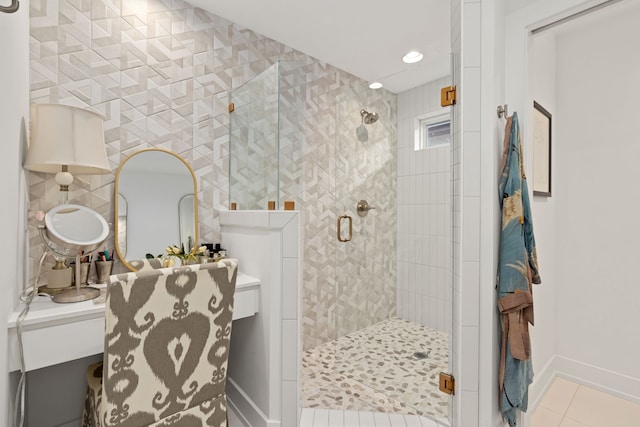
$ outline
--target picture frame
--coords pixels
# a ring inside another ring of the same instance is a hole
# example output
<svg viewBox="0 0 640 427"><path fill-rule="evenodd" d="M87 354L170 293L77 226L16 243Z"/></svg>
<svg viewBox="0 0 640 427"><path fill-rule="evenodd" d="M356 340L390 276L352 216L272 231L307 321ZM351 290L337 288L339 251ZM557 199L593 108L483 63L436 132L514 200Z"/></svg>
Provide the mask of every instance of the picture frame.
<svg viewBox="0 0 640 427"><path fill-rule="evenodd" d="M542 106L538 102L534 101L533 128L533 192L534 196L551 197L552 189L552 158L551 154L552 140L552 114Z"/></svg>

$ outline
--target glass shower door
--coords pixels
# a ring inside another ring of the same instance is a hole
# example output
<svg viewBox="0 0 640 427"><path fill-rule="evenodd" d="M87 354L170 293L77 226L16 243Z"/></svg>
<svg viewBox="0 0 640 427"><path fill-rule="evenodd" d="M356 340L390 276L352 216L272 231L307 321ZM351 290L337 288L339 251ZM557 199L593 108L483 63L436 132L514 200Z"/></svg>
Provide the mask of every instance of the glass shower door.
<svg viewBox="0 0 640 427"><path fill-rule="evenodd" d="M397 96L403 107L397 110L395 96L366 89L351 89L341 94L336 113L335 196L336 205L335 274L336 297L335 310L336 346L335 369L344 389L353 390L342 397L341 406L346 409L413 414L445 419L449 416L450 397L438 391L439 372L449 372L450 335L452 322L451 223L450 157L451 137L450 108L439 108L440 88L451 85L451 78L443 78ZM374 208L360 217L357 207L362 200Z"/></svg>
<svg viewBox="0 0 640 427"><path fill-rule="evenodd" d="M336 137L336 204L339 215L345 215L349 218L340 220L343 237L349 234L347 229L351 223L351 241L336 243L336 282L338 298L336 304L336 333L338 337L363 329L388 318L395 314L395 266L393 260L395 256L395 149L395 127L390 124L392 106L390 100L377 95L368 89L360 93L353 89L341 95L337 108ZM357 205L362 200L366 200L372 208L363 216L358 214ZM362 110L372 115L377 114L379 120L370 124L363 124Z"/></svg>
<svg viewBox="0 0 640 427"><path fill-rule="evenodd" d="M229 183L230 203L236 202L238 209L267 209L268 201L274 201L278 204L278 64L274 64L262 73L231 93L230 100L233 106L230 118L230 164Z"/></svg>
<svg viewBox="0 0 640 427"><path fill-rule="evenodd" d="M345 409L372 410L381 385L379 381L384 376L371 373L385 363L380 354L392 350L380 333L386 326L386 322L396 315L396 296L395 292L396 270L395 260L396 246L396 168L395 97L387 92L377 92L364 87L346 90L338 100L336 117L335 194L337 217L336 229L340 229L340 239L335 239L336 297L335 315L336 345L335 369L338 377L344 381L341 387L349 392L342 396ZM366 204L371 208L358 210L358 204Z"/></svg>
<svg viewBox="0 0 640 427"><path fill-rule="evenodd" d="M302 65L295 61L278 61L266 70L231 93L232 110L229 123L230 133L230 202L235 202L238 209L267 209L269 200L275 202L276 209L282 209L284 200L300 201L302 192L302 166L299 161L303 148L303 124L302 111L304 75Z"/></svg>

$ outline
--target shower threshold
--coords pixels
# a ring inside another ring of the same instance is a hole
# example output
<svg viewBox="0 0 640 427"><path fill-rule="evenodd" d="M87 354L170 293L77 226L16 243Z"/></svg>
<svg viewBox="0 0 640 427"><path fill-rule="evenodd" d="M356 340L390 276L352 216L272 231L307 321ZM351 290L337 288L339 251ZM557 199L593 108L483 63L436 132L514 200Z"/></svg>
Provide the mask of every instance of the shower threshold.
<svg viewBox="0 0 640 427"><path fill-rule="evenodd" d="M346 426L353 427L357 426L364 427L380 426L391 427L450 427L449 421L445 419L437 420L421 416L415 415L392 414L361 411L333 410L323 409L303 408L299 425L299 427L342 427Z"/></svg>

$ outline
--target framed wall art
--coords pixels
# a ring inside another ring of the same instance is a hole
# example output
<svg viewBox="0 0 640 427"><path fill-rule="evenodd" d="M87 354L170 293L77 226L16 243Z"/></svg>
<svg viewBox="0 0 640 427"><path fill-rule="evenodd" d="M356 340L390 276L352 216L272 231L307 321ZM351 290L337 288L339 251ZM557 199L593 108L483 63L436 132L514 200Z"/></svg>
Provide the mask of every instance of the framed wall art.
<svg viewBox="0 0 640 427"><path fill-rule="evenodd" d="M551 147L552 141L552 115L543 107L538 103L534 101L533 134L533 192L534 196L538 196L551 197L552 169Z"/></svg>

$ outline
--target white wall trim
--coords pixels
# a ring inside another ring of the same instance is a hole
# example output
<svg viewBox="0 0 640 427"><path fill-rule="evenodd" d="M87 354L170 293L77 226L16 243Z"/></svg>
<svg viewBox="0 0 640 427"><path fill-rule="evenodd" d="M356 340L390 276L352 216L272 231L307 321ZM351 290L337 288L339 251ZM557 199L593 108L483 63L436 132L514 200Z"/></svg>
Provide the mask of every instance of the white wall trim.
<svg viewBox="0 0 640 427"><path fill-rule="evenodd" d="M543 399L546 392L556 377L564 378L571 381L635 403L640 405L640 379L605 369L562 356L555 355L540 371L536 372L534 381L529 389L529 409L525 418L524 427L529 427L531 416Z"/></svg>
<svg viewBox="0 0 640 427"><path fill-rule="evenodd" d="M582 384L635 403L640 404L640 378L636 378L606 369L561 356L555 356L553 363L554 371L561 377Z"/></svg>
<svg viewBox="0 0 640 427"><path fill-rule="evenodd" d="M592 0L546 0L533 2L529 5L506 16L505 51L506 58L505 65L505 101L509 106L509 111L519 111L523 119L533 108L527 83L528 46L529 30L539 25L550 21L568 12L585 8L595 2Z"/></svg>
<svg viewBox="0 0 640 427"><path fill-rule="evenodd" d="M542 400L546 392L556 376L557 376L557 371L555 365L555 360L556 356L553 356L540 371L534 373L534 380L529 389L529 409L528 413L532 414Z"/></svg>
<svg viewBox="0 0 640 427"><path fill-rule="evenodd" d="M276 420L269 420L253 401L237 384L233 379L227 377L227 382L226 391L228 404L244 423L253 427L280 427L281 423Z"/></svg>

